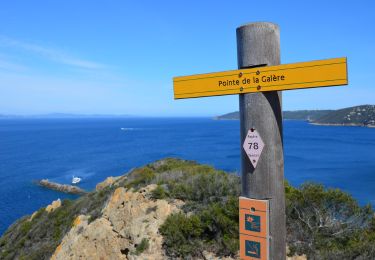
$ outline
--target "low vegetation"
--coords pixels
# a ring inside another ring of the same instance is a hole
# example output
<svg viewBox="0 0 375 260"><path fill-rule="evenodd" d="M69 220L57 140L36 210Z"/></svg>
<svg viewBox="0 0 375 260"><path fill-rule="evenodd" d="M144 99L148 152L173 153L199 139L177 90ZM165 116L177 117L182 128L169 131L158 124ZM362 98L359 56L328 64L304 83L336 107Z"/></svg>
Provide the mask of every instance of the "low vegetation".
<svg viewBox="0 0 375 260"><path fill-rule="evenodd" d="M147 250L149 246L149 242L148 239L144 239L146 238L142 239L141 243L136 247L136 250L134 254L136 255L140 255L142 253L146 250Z"/></svg>
<svg viewBox="0 0 375 260"><path fill-rule="evenodd" d="M31 221L29 215L14 223L0 239L0 259L48 259L71 227L74 220L80 214L90 215L90 222L101 216L101 211L116 187L120 186L136 190L149 184L157 184L157 188L152 193L152 199L181 200L185 202L181 213L170 215L160 229L164 239L164 249L171 258L203 258L203 251L212 252L219 256L235 256L239 250L238 237L238 197L240 193L240 178L234 174L228 174L206 165L201 165L194 162L174 159L166 159L132 170L125 178L121 178L111 187L85 195L74 201L64 200L61 207L50 213L41 208ZM306 254L309 259L375 259L375 223L374 212L370 206L361 206L349 195L339 190L327 189L321 185L309 183L296 188L285 183L287 211L287 240L291 254ZM144 239L132 254L139 255L149 247L149 241Z"/></svg>
<svg viewBox="0 0 375 260"><path fill-rule="evenodd" d="M370 206L361 207L351 196L337 189L326 189L321 185L308 183L303 185L298 189L292 187L286 183L287 223L288 244L291 250L291 254L305 254L312 259L375 259L375 223L374 212Z"/></svg>
<svg viewBox="0 0 375 260"><path fill-rule="evenodd" d="M112 192L112 189L108 189L98 192L93 192L74 200L62 200L62 206L50 213L46 212L42 207L30 221L31 216L27 216L19 220L10 227L3 235L0 239L0 259L8 260L13 259L23 259L32 260L49 259L61 241L63 237L71 228L74 220L79 214L86 214L90 215L92 220L99 216L102 206Z"/></svg>
<svg viewBox="0 0 375 260"><path fill-rule="evenodd" d="M238 251L238 197L240 193L240 180L238 176L220 171L208 166L186 161L167 159L147 166L130 174L130 178L137 189L140 182L144 185L154 183L159 184L152 194L154 199L179 199L185 201L184 213L172 215L168 218L160 230L164 237L164 246L169 256L186 258L202 256L203 251L213 252L220 256L234 256ZM299 254L305 254L310 259L370 259L375 258L375 223L374 212L370 206L361 207L353 197L337 189L326 189L321 184L307 183L298 188L291 187L287 182L285 186L287 210L287 240L290 250L290 255Z"/></svg>

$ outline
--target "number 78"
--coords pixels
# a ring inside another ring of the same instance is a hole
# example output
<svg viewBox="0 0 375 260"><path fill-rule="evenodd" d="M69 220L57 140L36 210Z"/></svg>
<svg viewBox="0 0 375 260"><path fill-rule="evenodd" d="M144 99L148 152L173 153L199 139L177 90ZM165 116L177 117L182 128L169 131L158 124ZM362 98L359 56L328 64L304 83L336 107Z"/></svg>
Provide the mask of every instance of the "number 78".
<svg viewBox="0 0 375 260"><path fill-rule="evenodd" d="M257 150L259 147L257 142L253 142L255 143L248 143L249 145L249 149L252 149L253 146L253 149Z"/></svg>

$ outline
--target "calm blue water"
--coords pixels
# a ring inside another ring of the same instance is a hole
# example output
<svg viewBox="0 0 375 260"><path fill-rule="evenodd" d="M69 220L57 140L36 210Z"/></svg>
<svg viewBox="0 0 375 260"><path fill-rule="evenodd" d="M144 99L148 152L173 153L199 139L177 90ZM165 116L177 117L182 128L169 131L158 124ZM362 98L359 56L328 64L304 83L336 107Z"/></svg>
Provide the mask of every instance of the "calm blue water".
<svg viewBox="0 0 375 260"><path fill-rule="evenodd" d="M52 191L33 185L32 180L46 178L56 182L69 183L73 175L82 176L84 180L80 187L87 189L93 189L97 183L109 176L121 175L131 169L165 157L177 157L194 160L231 172L239 171L239 121L217 121L209 119L193 119L46 119L0 120L0 234L19 217L32 212L58 198L75 198L72 196ZM355 127L334 127L310 125L301 121L284 121L285 175L292 185L298 185L306 181L321 182L330 187L337 187L349 192L363 204L368 203L375 204L375 129Z"/></svg>

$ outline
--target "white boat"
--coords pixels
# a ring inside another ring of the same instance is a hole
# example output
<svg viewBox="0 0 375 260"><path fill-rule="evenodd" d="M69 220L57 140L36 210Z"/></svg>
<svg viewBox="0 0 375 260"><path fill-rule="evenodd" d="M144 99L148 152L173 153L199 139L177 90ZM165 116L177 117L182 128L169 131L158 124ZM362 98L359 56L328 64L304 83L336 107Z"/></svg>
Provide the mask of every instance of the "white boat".
<svg viewBox="0 0 375 260"><path fill-rule="evenodd" d="M73 176L72 180L72 184L78 184L82 179L78 177Z"/></svg>

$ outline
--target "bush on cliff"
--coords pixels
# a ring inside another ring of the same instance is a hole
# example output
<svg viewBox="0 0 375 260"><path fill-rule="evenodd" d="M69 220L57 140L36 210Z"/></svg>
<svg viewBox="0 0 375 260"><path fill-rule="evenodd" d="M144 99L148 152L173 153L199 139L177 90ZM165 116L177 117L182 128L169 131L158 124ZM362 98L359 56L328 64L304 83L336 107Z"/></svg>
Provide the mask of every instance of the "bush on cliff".
<svg viewBox="0 0 375 260"><path fill-rule="evenodd" d="M225 255L227 256L236 254L239 248L238 235L238 198L232 197L225 204L212 203L205 209L189 216L183 213L174 214L167 218L166 222L160 228L161 233L164 237L165 247L168 255L173 257L202 256L204 251L209 251L221 256Z"/></svg>
<svg viewBox="0 0 375 260"><path fill-rule="evenodd" d="M338 189L325 189L322 185L316 184L308 183L303 185L298 189L294 188L286 183L287 238L291 254L306 254L309 258L316 259L371 259L375 258L375 234L373 226L375 222L373 209L369 205L363 207L359 206L356 200L348 194Z"/></svg>
<svg viewBox="0 0 375 260"><path fill-rule="evenodd" d="M142 170L135 170L129 174L127 182L124 186L138 189L141 185L154 184L158 184L157 188L153 191L153 198L158 199L179 199L185 201L184 209L185 213L170 216L160 230L164 237L164 247L170 257L202 257L203 250L213 252L220 256L226 255L227 256L236 254L239 248L238 235L238 197L240 193L240 180L238 176L214 169L215 168L205 165L201 165L191 161L187 161L172 159L166 159L155 163L148 165ZM153 175L153 179L148 177ZM147 175L143 173L147 171Z"/></svg>
<svg viewBox="0 0 375 260"><path fill-rule="evenodd" d="M238 197L240 193L240 179L235 174L228 174L208 166L196 164L194 162L168 159L146 166L148 170L155 173L153 178L142 181L143 185L154 183L159 184L152 197L161 199L170 198L185 200L184 213L170 216L160 230L164 237L164 245L167 252L171 257L201 257L203 251L211 251L220 256L235 255L238 250ZM285 187L287 210L287 241L290 248L290 254L305 254L311 259L368 259L375 258L375 221L373 217L374 213L370 206L361 207L351 196L337 189L326 189L322 185L310 183L304 184L299 188L295 188L286 183ZM130 173L131 180L139 177Z"/></svg>
<svg viewBox="0 0 375 260"><path fill-rule="evenodd" d="M0 239L0 259L8 260L15 259L25 259L32 260L49 259L64 236L70 229L75 218L81 214L86 214L90 215L94 218L98 216L102 206L111 194L113 189L108 188L100 192L92 192L73 201L69 200L63 200L62 205L50 213L46 212L44 207L37 211L36 215L30 221L30 216L26 216L15 223L6 231Z"/></svg>

